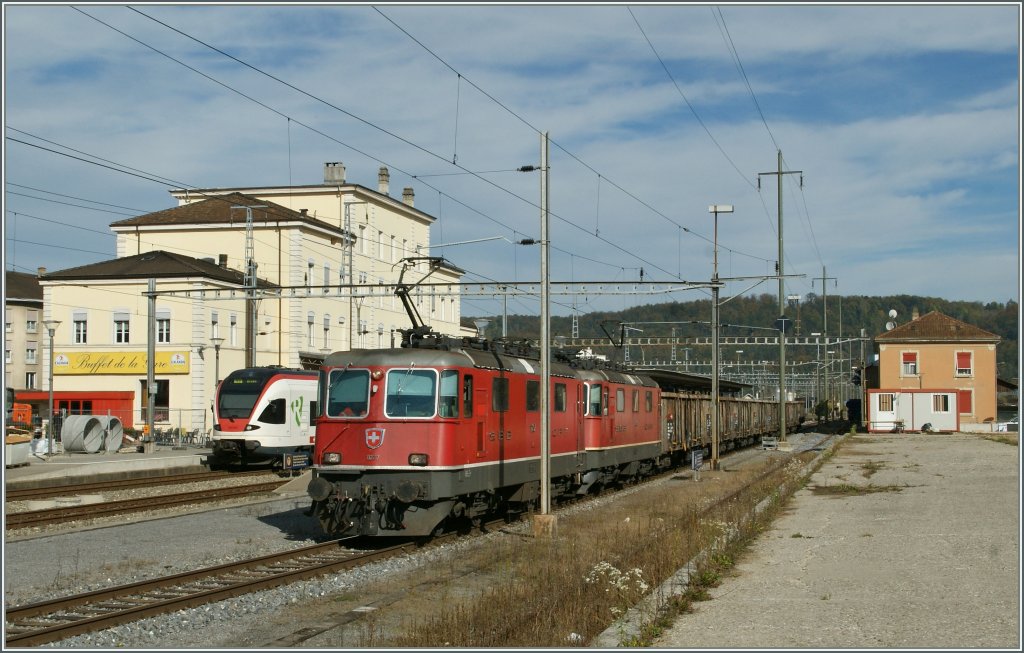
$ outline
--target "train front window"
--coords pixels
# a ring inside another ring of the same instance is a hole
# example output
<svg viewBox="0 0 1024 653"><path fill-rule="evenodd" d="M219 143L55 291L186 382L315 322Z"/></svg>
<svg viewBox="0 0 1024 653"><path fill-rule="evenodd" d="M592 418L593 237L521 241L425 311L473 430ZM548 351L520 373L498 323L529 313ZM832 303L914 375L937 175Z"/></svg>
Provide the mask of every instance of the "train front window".
<svg viewBox="0 0 1024 653"><path fill-rule="evenodd" d="M222 382L219 393L217 409L220 417L232 419L249 417L265 385L265 378L255 375L240 374L236 376L234 373Z"/></svg>
<svg viewBox="0 0 1024 653"><path fill-rule="evenodd" d="M328 379L327 404L327 417L365 417L368 411L368 404L370 380L369 370L364 369L335 369L330 371Z"/></svg>
<svg viewBox="0 0 1024 653"><path fill-rule="evenodd" d="M388 372L385 406L385 414L389 417L429 417L434 416L437 392L437 374L435 370L407 368L409 369L394 369Z"/></svg>

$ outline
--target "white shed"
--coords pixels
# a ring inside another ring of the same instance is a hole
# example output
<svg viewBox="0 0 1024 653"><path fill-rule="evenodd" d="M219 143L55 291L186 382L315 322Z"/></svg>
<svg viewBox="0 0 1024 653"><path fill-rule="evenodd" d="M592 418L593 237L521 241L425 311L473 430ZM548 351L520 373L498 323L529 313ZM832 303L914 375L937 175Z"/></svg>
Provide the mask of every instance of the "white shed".
<svg viewBox="0 0 1024 653"><path fill-rule="evenodd" d="M869 432L885 432L918 431L926 430L954 432L959 430L959 415L956 390L873 389L868 391L868 411L866 416Z"/></svg>

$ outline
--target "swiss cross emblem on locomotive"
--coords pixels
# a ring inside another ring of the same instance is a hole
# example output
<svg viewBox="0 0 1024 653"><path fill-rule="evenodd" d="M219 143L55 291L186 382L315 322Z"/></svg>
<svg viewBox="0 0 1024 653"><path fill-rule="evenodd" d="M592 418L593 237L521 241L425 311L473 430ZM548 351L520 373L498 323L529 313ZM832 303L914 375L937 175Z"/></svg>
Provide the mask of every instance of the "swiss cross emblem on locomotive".
<svg viewBox="0 0 1024 653"><path fill-rule="evenodd" d="M379 448L383 444L385 433L385 429L381 428L371 428L365 430L365 441L368 448L373 449Z"/></svg>

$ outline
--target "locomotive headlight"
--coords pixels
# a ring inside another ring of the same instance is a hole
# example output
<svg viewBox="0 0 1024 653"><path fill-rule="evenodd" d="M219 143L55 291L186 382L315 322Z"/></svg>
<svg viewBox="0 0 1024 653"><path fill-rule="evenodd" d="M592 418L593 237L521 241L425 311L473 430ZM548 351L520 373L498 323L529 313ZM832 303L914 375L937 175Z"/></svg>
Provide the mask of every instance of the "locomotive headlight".
<svg viewBox="0 0 1024 653"><path fill-rule="evenodd" d="M424 453L413 453L409 455L408 461L410 465L415 466L426 466L428 463L428 455Z"/></svg>
<svg viewBox="0 0 1024 653"><path fill-rule="evenodd" d="M341 454L337 452L329 452L324 454L323 459L323 464L341 464Z"/></svg>

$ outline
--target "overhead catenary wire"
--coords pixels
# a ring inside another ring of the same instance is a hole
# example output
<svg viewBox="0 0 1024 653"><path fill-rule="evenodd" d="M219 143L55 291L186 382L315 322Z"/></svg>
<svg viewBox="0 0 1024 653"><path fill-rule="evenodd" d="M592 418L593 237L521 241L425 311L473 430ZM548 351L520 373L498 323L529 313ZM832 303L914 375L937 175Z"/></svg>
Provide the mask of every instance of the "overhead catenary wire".
<svg viewBox="0 0 1024 653"><path fill-rule="evenodd" d="M286 86L301 94L340 112L372 128L380 131L428 155L448 163L446 158L366 119L356 115L240 59L132 7L127 7L135 12L246 67ZM208 75L158 49L79 9L72 7L77 11L157 53L267 109L282 117L289 116ZM451 163L456 167L497 189L536 208L540 208L539 204L532 200L521 196L455 163ZM610 240L598 237L604 243L663 272L670 277L674 276L669 271ZM292 118L293 121L318 134L382 164L387 164L380 159L329 136L323 132ZM587 230L564 217L549 211L549 215L564 222L585 233L590 234ZM397 170L412 177L410 173L392 165Z"/></svg>
<svg viewBox="0 0 1024 653"><path fill-rule="evenodd" d="M544 131L531 123L464 75L378 8L374 7L377 12L395 27L446 67L489 99L536 133L540 135ZM711 243L711 239L682 225L598 171L553 139L549 139L551 144L581 165L598 176L618 190L651 211L687 233ZM760 260L768 260L760 257L742 252L736 251L737 254ZM595 238L600 230L595 228ZM719 244L720 248L727 249L724 245Z"/></svg>

